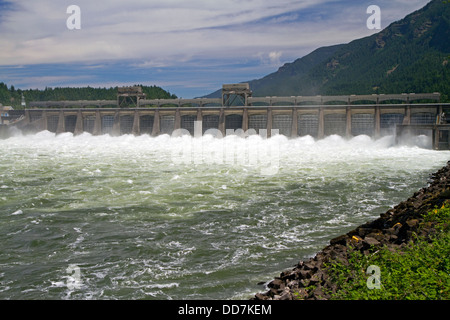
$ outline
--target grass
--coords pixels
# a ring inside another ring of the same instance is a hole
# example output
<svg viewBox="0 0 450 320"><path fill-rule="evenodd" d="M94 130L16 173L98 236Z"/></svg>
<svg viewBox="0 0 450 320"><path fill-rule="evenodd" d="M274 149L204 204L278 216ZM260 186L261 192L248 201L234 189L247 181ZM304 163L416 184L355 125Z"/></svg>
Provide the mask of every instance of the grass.
<svg viewBox="0 0 450 320"><path fill-rule="evenodd" d="M336 293L332 295L332 299L351 300L450 300L449 290L450 286L450 234L449 230L450 210L450 204L445 204L440 208L436 208L426 214L420 228L432 225L437 232L426 237L417 237L404 247L396 249L385 247L366 255L357 250L350 250L348 265L334 261L326 267L332 282L336 284L338 289ZM378 266L380 274L367 273L368 266ZM375 282L377 277L380 282ZM378 288L373 288L379 283Z"/></svg>

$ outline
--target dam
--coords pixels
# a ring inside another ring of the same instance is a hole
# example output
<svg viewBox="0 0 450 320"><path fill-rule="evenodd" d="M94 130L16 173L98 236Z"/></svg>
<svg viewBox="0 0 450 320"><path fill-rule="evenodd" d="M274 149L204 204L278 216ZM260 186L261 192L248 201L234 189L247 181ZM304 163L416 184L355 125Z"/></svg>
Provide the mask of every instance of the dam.
<svg viewBox="0 0 450 320"><path fill-rule="evenodd" d="M375 140L363 135L348 139L335 135L325 136L331 132L346 133L347 106L351 116L349 129L355 133L361 120L360 112L371 115L365 123L375 132L380 120L380 136L399 125L390 125L408 119L411 127L424 120L435 123L438 115L439 101L428 104L422 100L384 101L372 102L344 101L359 97L343 96L343 102L327 103L325 97L295 97L291 103L263 97L266 107L249 96L243 104L241 97L226 96L216 106L203 99L200 105L178 99L168 106L166 101L133 100L104 102L51 102L8 113L19 120L6 125L11 137L0 140L0 190L0 231L1 299L154 300L201 299L228 300L248 299L264 289L262 283L325 247L330 240L376 217L426 185L430 175L448 162L450 151L429 150L430 138L426 138L428 148L405 144L393 148L393 135ZM189 132L199 115L203 128L227 129L245 126L260 131L282 127L284 134L295 132L295 112L297 112L297 135L318 134L320 124L324 139L313 139L309 136L287 139L282 134L267 140L255 135L244 140L233 135L224 139L183 137L173 138L161 132L174 132L175 125ZM35 134L21 134L10 125L21 127L23 132L48 128ZM274 166L278 169L275 174L261 174ZM334 113L339 114L341 121L329 121ZM77 270L80 277L78 282L71 281ZM99 135L85 133L75 136L75 132L95 132ZM315 103L303 100L317 98ZM155 138L149 138L155 127ZM400 115L388 117L394 111Z"/></svg>
<svg viewBox="0 0 450 320"><path fill-rule="evenodd" d="M443 116L450 104L440 103L440 93L426 93L325 96L261 97L253 97L247 84L223 85L221 98L173 99L147 99L137 87L119 90L118 100L78 101L49 101L31 102L24 112L23 119L16 124L19 129L34 132L45 130L56 133L71 132L76 135L87 132L93 135L109 134L113 136L127 134L157 136L163 134L171 134L178 129L183 129L193 135L195 121L201 121L203 133L210 129L216 129L223 135L241 128L245 132L260 134L260 130L264 130L269 138L273 129L290 138L309 135L318 139L333 135L339 135L347 138L360 135L367 135L373 138L404 133L423 134L433 137L433 149L449 149L449 126ZM397 124L401 130L396 130Z"/></svg>

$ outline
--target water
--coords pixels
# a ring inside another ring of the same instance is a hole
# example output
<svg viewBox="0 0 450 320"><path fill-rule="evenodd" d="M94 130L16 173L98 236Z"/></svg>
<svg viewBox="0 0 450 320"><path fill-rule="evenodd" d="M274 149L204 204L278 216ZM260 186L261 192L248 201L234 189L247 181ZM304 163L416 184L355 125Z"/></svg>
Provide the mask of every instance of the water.
<svg viewBox="0 0 450 320"><path fill-rule="evenodd" d="M428 150L429 138L419 136L411 145L393 146L393 137L389 136L375 141L366 136L359 136L347 141L336 135L317 141L308 136L290 140L280 135L266 140L256 136L245 139L235 136L223 138L157 137L124 135L119 137L63 134L57 136L46 131L30 136L19 135L0 141L0 299L247 299L266 289L258 282L271 280L283 270L292 268L299 260L308 258L328 244L329 240L373 219L427 184L428 175L445 165L450 156L450 152ZM224 160L224 148L233 152L236 159ZM261 151L254 162L249 150L255 146ZM246 159L238 159L240 154L248 154Z"/></svg>

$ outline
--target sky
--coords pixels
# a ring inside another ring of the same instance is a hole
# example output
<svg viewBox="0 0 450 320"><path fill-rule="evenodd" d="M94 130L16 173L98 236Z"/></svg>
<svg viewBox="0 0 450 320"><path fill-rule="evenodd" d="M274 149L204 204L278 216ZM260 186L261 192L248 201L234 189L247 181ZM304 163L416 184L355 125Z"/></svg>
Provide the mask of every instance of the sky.
<svg viewBox="0 0 450 320"><path fill-rule="evenodd" d="M242 82L260 78L275 71L285 63L294 61L320 47L344 43L382 31L368 28L367 22L374 12L367 13L367 9L371 4L380 7L381 29L426 5L430 0L297 0L193 0L189 1L173 0L57 0L0 0L0 81L21 89L53 87L112 87L138 84L159 86L181 98L192 98L206 95L221 88L222 84ZM68 10L73 4L79 8L79 12Z"/></svg>

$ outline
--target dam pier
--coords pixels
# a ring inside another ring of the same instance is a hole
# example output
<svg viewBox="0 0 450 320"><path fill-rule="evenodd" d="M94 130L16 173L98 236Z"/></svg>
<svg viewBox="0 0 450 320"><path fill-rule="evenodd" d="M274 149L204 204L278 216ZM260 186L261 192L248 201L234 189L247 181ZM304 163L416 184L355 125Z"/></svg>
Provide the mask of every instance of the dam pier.
<svg viewBox="0 0 450 320"><path fill-rule="evenodd" d="M375 138L390 135L396 135L396 140L407 134L425 134L432 137L434 149L449 150L449 125L444 115L450 108L450 104L440 103L440 93L425 93L324 96L253 97L248 84L223 85L221 98L175 99L146 99L140 87L119 88L117 100L75 101L48 101L30 102L27 108L19 111L21 119L13 125L26 132L34 132L47 130L58 134L71 131L75 135L87 132L96 135L106 134L115 135L129 134L157 136L161 134L170 134L178 129L185 129L193 136L195 121L202 121L202 133L209 129L218 129L224 136L228 130L245 130L254 129L257 135L261 129L266 130L269 138L271 129L278 129L279 133L291 138L309 135L318 139L335 134L345 137L350 137L363 134Z"/></svg>

